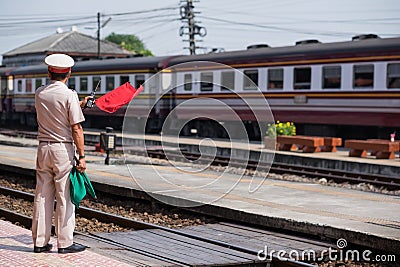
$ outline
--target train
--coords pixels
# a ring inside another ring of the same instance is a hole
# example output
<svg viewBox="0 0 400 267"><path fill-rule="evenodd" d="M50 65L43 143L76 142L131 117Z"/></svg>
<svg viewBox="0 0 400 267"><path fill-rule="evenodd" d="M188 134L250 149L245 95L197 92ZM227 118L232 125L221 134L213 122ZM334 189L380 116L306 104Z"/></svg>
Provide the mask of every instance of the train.
<svg viewBox="0 0 400 267"><path fill-rule="evenodd" d="M265 44L251 45L243 50L194 55L178 55L82 61L76 63L72 70L72 75L68 82L68 86L76 91L81 98L90 93L99 81L102 81L97 96L105 94L120 85L128 81L136 87L143 84L145 89L134 101L135 111L128 114L133 119L132 123L145 128L147 133L159 133L165 130L165 120L176 107L188 100L202 99L199 105L205 105L212 113L212 120L203 115L196 118L187 117L196 113L196 105L174 113L173 122L182 122L183 127L176 129L180 135L188 136L193 135L205 137L228 138L230 133L225 128L239 124L244 126L251 140L262 140L266 125L271 119L252 116L240 100L241 96L252 98L253 104L262 107L266 102L275 121L292 122L296 125L298 134L323 136L336 136L344 138L388 138L389 134L400 130L400 37L382 38L374 34L356 35L349 41L323 43L313 39L301 41L292 46L272 47ZM36 88L47 82L47 69L45 65L36 65L11 68L0 68L1 104L2 113L22 124L35 125L34 92ZM96 108L85 111L86 127L106 127L121 128L127 113L127 105L113 114L107 114ZM236 120L226 116L219 106L230 106L237 114ZM224 105L216 105L206 100L216 100ZM174 130L172 126L167 128Z"/></svg>

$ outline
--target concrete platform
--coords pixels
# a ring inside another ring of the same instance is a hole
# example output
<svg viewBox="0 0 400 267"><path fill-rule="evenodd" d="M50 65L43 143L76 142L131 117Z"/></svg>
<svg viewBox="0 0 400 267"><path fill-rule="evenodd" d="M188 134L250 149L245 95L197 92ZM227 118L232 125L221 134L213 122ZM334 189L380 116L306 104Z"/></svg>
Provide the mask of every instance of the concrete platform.
<svg viewBox="0 0 400 267"><path fill-rule="evenodd" d="M206 169L202 170L197 167L177 166L163 166L143 164L115 165L103 165L103 157L88 156L88 168L87 172L91 180L95 182L95 187L116 192L121 195L141 194L145 197L149 195L161 201L171 204L189 207L205 213L282 230L283 229L308 234L318 235L338 240L343 237L350 244L369 246L373 245L377 249L397 254L400 250L400 197L377 194L319 185L265 179L258 177L211 172ZM17 167L32 173L35 167L36 147L20 147L0 145L0 160L3 170L6 166ZM399 164L395 159L393 165Z"/></svg>
<svg viewBox="0 0 400 267"><path fill-rule="evenodd" d="M398 177L400 172L400 156L398 152L395 159L377 159L371 155L366 158L348 157L348 150L342 147L338 147L338 151L334 153L329 152L309 153L305 153L294 151L289 152L285 151L272 151L264 148L263 143L245 143L239 140L233 140L230 142L219 140L204 139L183 137L178 138L167 136L160 137L159 135L146 135L124 134L122 139L122 134L117 133L117 145L122 145L122 141L126 147L132 146L138 148L143 148L146 146L163 146L169 148L174 148L192 152L198 153L200 144L202 153L212 155L227 156L231 156L235 158L241 158L257 160L260 158L267 158L273 156L276 163L283 163L304 166L309 166L362 173L386 175L393 177ZM87 130L85 133L85 139L94 142L99 142L100 130Z"/></svg>

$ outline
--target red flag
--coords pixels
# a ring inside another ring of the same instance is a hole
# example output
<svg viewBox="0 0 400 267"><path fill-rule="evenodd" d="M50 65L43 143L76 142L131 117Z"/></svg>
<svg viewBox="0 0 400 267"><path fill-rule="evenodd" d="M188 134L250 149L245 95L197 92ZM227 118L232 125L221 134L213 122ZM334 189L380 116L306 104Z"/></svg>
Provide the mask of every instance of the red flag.
<svg viewBox="0 0 400 267"><path fill-rule="evenodd" d="M116 88L110 92L102 96L95 101L95 103L99 109L109 113L112 113L118 110L122 106L128 103L137 95L144 89L142 85L136 90L128 81L126 83Z"/></svg>

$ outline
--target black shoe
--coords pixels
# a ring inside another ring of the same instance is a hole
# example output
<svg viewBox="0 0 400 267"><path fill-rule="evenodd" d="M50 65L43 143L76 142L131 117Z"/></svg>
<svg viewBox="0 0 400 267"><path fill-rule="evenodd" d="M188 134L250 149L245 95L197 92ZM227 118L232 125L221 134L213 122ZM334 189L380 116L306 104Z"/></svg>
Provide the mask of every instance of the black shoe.
<svg viewBox="0 0 400 267"><path fill-rule="evenodd" d="M37 253L46 252L51 250L53 246L52 244L47 244L46 246L40 247L34 246L34 252Z"/></svg>
<svg viewBox="0 0 400 267"><path fill-rule="evenodd" d="M72 244L71 246L64 248L58 248L58 253L64 254L67 253L72 253L84 251L86 248L85 246L77 244Z"/></svg>

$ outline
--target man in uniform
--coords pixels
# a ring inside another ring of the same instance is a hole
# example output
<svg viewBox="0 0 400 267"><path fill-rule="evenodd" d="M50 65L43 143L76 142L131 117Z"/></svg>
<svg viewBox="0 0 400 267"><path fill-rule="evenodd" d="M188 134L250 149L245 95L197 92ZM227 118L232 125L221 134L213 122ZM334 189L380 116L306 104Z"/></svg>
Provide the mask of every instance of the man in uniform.
<svg viewBox="0 0 400 267"><path fill-rule="evenodd" d="M78 153L77 170L81 172L85 172L86 166L84 151L84 137L81 122L85 121L81 108L78 97L76 92L68 88L66 84L71 74L71 68L74 64L74 60L70 56L63 54L53 54L46 57L45 62L48 66L49 84L38 88L35 94L35 103L38 125L38 138L39 142L37 156L36 184L32 230L35 253L50 251L53 247L49 242L51 233L52 219L54 208L54 197L57 201L55 216L55 222L57 239L58 253L71 253L85 250L84 246L73 243L73 233L75 226L75 207L70 198L70 185L69 174L73 166L75 153L74 142Z"/></svg>

